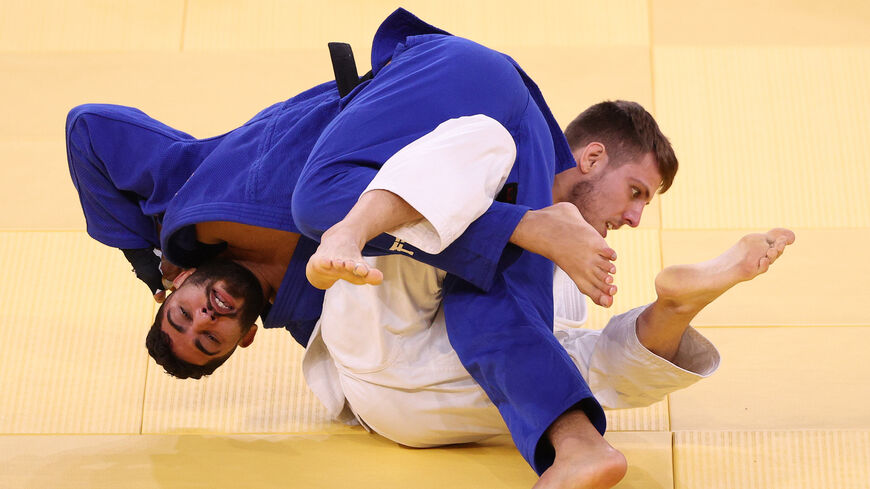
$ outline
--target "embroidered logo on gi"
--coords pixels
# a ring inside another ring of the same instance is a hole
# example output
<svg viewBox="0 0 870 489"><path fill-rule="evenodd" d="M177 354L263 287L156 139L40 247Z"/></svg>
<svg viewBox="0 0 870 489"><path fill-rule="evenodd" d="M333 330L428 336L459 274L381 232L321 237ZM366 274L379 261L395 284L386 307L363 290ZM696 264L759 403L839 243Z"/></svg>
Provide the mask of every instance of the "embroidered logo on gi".
<svg viewBox="0 0 870 489"><path fill-rule="evenodd" d="M396 238L395 241L389 249L389 251L396 251L405 253L411 256L415 253L411 250L405 249L402 245L406 243L403 240Z"/></svg>
<svg viewBox="0 0 870 489"><path fill-rule="evenodd" d="M496 197L496 201L512 204L516 204L517 198L518 187L518 183L509 183L505 184L501 191Z"/></svg>

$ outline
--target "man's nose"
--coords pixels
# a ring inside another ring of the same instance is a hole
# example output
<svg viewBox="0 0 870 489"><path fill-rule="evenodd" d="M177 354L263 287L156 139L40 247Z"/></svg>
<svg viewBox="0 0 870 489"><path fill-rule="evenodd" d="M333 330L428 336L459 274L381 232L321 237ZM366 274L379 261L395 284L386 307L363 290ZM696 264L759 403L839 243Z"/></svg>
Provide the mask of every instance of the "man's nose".
<svg viewBox="0 0 870 489"><path fill-rule="evenodd" d="M194 329L198 332L204 328L211 326L216 320L216 317L209 311L204 307L197 311L194 317L193 322Z"/></svg>
<svg viewBox="0 0 870 489"><path fill-rule="evenodd" d="M643 204L633 204L624 212L623 217L624 221L631 227L637 227L640 223L644 206Z"/></svg>

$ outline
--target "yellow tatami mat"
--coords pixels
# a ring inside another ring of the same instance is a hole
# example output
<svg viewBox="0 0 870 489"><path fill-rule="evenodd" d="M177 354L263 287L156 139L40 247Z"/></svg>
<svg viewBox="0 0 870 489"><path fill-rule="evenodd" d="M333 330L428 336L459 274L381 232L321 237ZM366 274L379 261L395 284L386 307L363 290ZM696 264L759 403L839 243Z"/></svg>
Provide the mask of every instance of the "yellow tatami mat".
<svg viewBox="0 0 870 489"><path fill-rule="evenodd" d="M767 45L774 44L805 45L828 45L850 43L870 43L870 6L867 2L852 0L832 0L824 3L806 0L732 0L725 2L714 0L698 0L689 2L681 0L653 0L651 4L650 13L653 41L657 44L721 45Z"/></svg>
<svg viewBox="0 0 870 489"><path fill-rule="evenodd" d="M796 489L836 488L841 489L865 489L870 479L870 430L851 431L821 431L679 432L675 434L674 447L675 489L724 489L739 488Z"/></svg>
<svg viewBox="0 0 870 489"><path fill-rule="evenodd" d="M233 53L166 53L144 52L120 53L0 53L0 73L9 74L0 78L0 102L17 113L17 117L0 117L0 140L46 140L62 143L67 112L74 106L85 103L111 103L137 107L158 120L200 138L215 136L239 126L265 107L329 79L331 75L328 53L325 49L316 51ZM50 81L63 77L63 90L52 90Z"/></svg>
<svg viewBox="0 0 870 489"><path fill-rule="evenodd" d="M78 197L65 164L66 158L65 144L62 137L51 140L37 141L4 141L0 137L0 152L5 160L11 163L0 166L0 208L11 211L0 213L0 230L85 230L85 220L81 210ZM27 212L10 212L25 208Z"/></svg>
<svg viewBox="0 0 870 489"><path fill-rule="evenodd" d="M476 41L489 46L649 45L649 33L646 0L618 0L602 5L592 0L584 0L567 3L542 2L533 8L519 0L484 0L476 2L412 0L400 4L427 21L458 35L472 37ZM185 50L295 49L301 47L323 48L322 38L355 42L354 50L357 61L368 58L374 28L399 5L394 2L377 0L360 3L332 0L315 3L274 0L237 1L189 0L184 44ZM593 11L599 12L595 17L587 14Z"/></svg>
<svg viewBox="0 0 870 489"><path fill-rule="evenodd" d="M692 229L752 228L779 226L806 227L870 227L870 208L866 193L870 176L866 162L870 141L866 136L870 121L867 109L870 104L870 46L806 47L702 47L664 46L655 48L654 85L658 120L672 140L683 164L673 189L663 197L663 228Z"/></svg>
<svg viewBox="0 0 870 489"><path fill-rule="evenodd" d="M856 229L796 229L796 242L787 248L785 255L771 266L769 272L748 283L739 284L704 309L692 323L702 326L863 325L870 325L870 310L865 306L868 294L867 278L870 274L870 261L867 257L870 228ZM717 256L732 246L744 235L755 232L767 232L758 228L728 231L701 230L685 231L662 231L664 266L703 261Z"/></svg>
<svg viewBox="0 0 870 489"><path fill-rule="evenodd" d="M101 245L79 232L0 232L0 261L4 268L4 280L0 281L0 295L4 304L0 311L0 413L0 433L138 433L140 429L147 354L144 349L144 333L152 315L153 299L144 294L120 252Z"/></svg>
<svg viewBox="0 0 870 489"><path fill-rule="evenodd" d="M827 327L701 328L701 332L720 349L723 358L719 373L689 389L671 394L669 398L672 430L846 429L867 427L870 410L870 367L866 360L866 346L870 340L870 327Z"/></svg>
<svg viewBox="0 0 870 489"><path fill-rule="evenodd" d="M351 428L329 420L322 406L305 384L300 367L303 349L293 341L285 330L261 330L252 345L246 349L239 349L224 367L211 376L200 380L179 380L169 376L152 361L148 366L148 384L146 388L142 429L143 433L193 432L242 433L268 433L345 432Z"/></svg>
<svg viewBox="0 0 870 489"><path fill-rule="evenodd" d="M176 487L228 489L238 487L279 488L381 487L400 488L408 487L440 489L444 487L479 488L529 488L537 479L505 436L478 444L421 450L401 447L378 436L365 434L334 434L330 435L162 435L126 436L93 435L87 436L0 436L0 487L7 489L62 489L123 487L133 489ZM673 487L671 437L669 433L614 433L606 438L635 461L618 488L664 489Z"/></svg>
<svg viewBox="0 0 870 489"><path fill-rule="evenodd" d="M36 2L24 0L3 0L0 18L0 51L59 51L178 50L181 37L185 0L151 0L147 2L107 2L99 0L83 0L72 2L61 0L40 0Z"/></svg>

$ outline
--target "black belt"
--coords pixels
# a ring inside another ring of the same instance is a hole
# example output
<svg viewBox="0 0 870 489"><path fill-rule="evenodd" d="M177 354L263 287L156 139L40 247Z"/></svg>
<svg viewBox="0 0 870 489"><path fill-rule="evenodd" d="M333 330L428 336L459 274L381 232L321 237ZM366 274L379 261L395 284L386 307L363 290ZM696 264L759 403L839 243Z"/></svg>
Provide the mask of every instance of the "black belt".
<svg viewBox="0 0 870 489"><path fill-rule="evenodd" d="M340 97L344 97L349 93L358 85L364 81L373 78L372 70L367 73L362 77L359 77L351 47L348 43L329 42L328 44L337 87Z"/></svg>

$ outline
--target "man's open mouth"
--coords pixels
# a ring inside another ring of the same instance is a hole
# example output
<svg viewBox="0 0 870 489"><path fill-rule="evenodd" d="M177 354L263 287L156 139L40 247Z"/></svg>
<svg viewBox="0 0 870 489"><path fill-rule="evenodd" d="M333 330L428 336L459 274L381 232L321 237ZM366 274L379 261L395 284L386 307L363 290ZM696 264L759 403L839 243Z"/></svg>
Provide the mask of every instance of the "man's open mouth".
<svg viewBox="0 0 870 489"><path fill-rule="evenodd" d="M217 313L221 315L229 315L236 311L233 297L217 286L212 287L211 299L212 305Z"/></svg>

